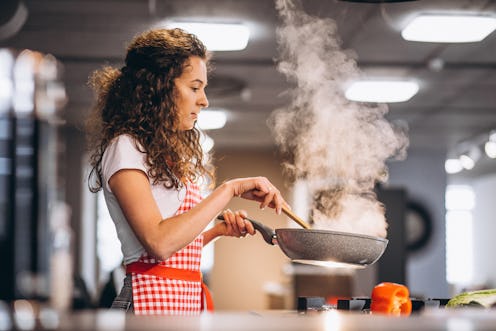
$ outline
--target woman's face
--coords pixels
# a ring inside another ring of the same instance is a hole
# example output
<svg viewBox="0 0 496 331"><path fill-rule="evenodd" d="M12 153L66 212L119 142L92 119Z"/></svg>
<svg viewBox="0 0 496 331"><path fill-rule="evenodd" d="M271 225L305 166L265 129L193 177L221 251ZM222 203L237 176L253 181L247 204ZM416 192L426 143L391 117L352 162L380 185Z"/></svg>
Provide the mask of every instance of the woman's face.
<svg viewBox="0 0 496 331"><path fill-rule="evenodd" d="M193 56L187 61L182 75L175 79L176 95L176 104L179 121L179 130L192 130L202 108L208 107L208 101L205 92L205 88L207 84L207 70L205 61L201 58L196 56Z"/></svg>

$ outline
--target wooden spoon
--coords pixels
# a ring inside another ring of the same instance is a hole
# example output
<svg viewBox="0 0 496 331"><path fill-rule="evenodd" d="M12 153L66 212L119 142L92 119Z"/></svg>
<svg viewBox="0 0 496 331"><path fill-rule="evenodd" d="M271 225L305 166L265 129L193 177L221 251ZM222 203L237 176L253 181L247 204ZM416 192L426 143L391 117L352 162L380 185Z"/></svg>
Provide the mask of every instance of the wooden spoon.
<svg viewBox="0 0 496 331"><path fill-rule="evenodd" d="M287 208L283 206L282 209L283 212L289 217L305 229L311 229L311 226L306 222L293 213L292 211Z"/></svg>

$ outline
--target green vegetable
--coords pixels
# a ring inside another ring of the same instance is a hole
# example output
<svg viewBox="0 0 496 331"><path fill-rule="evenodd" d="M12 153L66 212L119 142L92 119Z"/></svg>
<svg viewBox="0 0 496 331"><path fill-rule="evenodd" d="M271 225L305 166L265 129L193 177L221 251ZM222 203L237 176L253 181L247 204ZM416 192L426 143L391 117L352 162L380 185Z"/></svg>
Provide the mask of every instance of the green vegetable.
<svg viewBox="0 0 496 331"><path fill-rule="evenodd" d="M455 296L449 300L445 307L451 308L456 307L460 307L469 306L474 307L481 306L485 308L490 308L496 304L496 289L486 289L477 291L465 292Z"/></svg>

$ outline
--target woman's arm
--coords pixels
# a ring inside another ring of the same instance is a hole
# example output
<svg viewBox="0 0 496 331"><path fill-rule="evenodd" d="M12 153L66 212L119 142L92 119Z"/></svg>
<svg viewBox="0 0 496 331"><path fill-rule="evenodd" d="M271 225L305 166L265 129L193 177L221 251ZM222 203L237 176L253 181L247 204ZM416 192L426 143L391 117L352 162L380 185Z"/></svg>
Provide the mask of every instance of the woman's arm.
<svg viewBox="0 0 496 331"><path fill-rule="evenodd" d="M143 171L134 169L124 169L115 173L109 180L109 186L116 197L125 216L137 237L148 252L160 259L166 259L195 239L229 202L235 196L240 196L244 198L260 202L260 207L272 206L279 214L283 205L288 206L278 191L265 177L256 177L231 180L224 183L217 188L207 197L187 212L163 220L150 188L149 180ZM225 232L228 228L222 229L222 223L206 233L208 242ZM236 215L231 223L237 222Z"/></svg>

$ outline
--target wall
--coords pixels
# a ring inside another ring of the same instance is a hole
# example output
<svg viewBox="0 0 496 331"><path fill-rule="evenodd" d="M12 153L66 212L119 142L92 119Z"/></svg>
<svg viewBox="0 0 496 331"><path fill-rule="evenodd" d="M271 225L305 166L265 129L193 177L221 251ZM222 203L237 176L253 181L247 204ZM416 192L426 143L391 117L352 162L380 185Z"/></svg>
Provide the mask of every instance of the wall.
<svg viewBox="0 0 496 331"><path fill-rule="evenodd" d="M258 233L254 236L241 239L235 238L221 238L215 242L215 262L209 278L209 284L217 310L240 310L267 309L269 303L264 288L268 283L288 283L283 268L288 260L277 246L271 246L264 242ZM221 183L225 180L238 177L259 176L264 176L270 179L282 192L285 197L289 202L289 195L284 185L280 162L272 151L253 151L239 150L237 151L218 151L215 156L217 169L217 183ZM283 215L279 216L271 209L260 210L257 203L235 197L228 206L231 210L246 209L250 217L274 228L283 227L287 224L287 217Z"/></svg>
<svg viewBox="0 0 496 331"><path fill-rule="evenodd" d="M491 174L473 180L472 184L475 194L476 204L473 212L474 230L474 253L474 265L475 275L474 284L479 284L487 288L492 288L496 287L496 261L494 258L494 252L496 249L495 237L496 231L496 226L494 208L496 193L496 174Z"/></svg>
<svg viewBox="0 0 496 331"><path fill-rule="evenodd" d="M408 286L414 296L437 297L449 297L449 289L446 281L445 244L445 210L444 199L447 179L444 167L445 155L444 151L409 151L406 161L393 162L389 165L390 173L389 186L405 187L407 193L407 197L423 204L430 213L433 221L433 234L429 243L422 249L408 256L406 277Z"/></svg>

